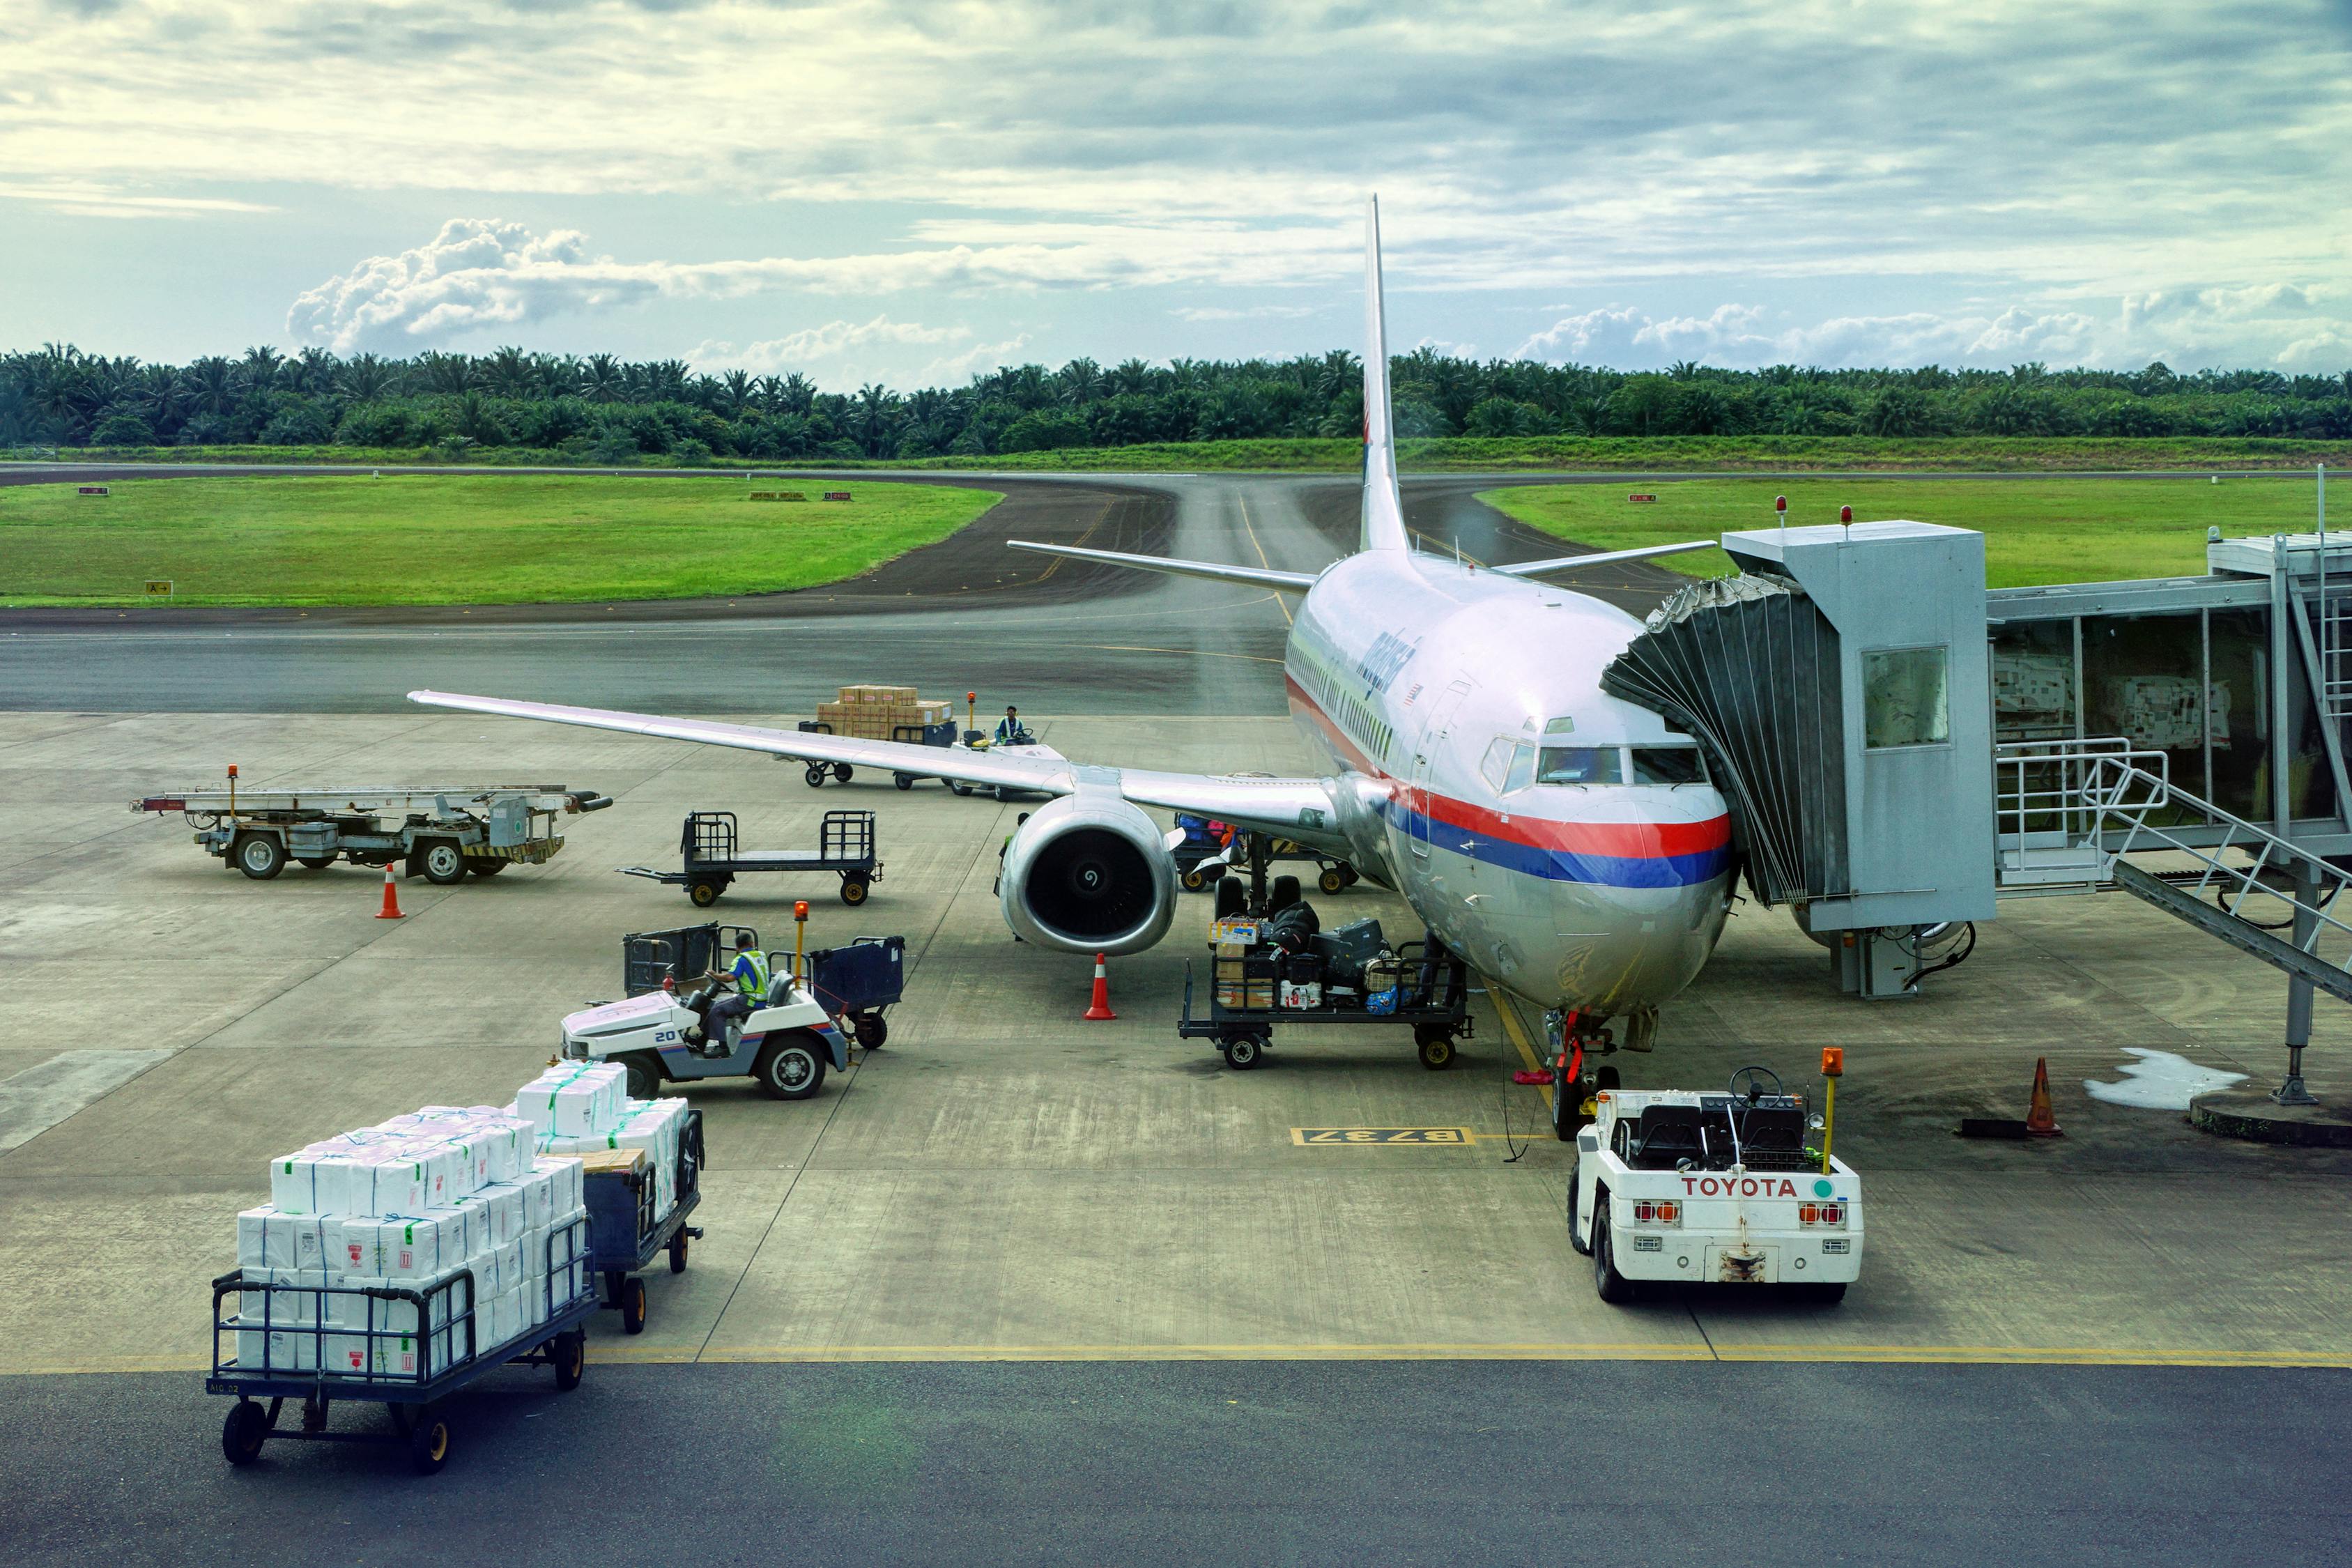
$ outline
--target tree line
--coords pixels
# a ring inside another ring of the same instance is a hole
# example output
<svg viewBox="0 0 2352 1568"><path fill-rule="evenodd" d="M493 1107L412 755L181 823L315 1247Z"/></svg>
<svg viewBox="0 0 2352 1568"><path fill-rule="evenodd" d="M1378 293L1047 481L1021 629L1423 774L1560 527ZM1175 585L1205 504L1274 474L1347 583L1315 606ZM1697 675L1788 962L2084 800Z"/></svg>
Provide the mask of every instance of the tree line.
<svg viewBox="0 0 2352 1568"><path fill-rule="evenodd" d="M1268 360L1018 365L977 374L962 386L901 392L872 383L849 395L820 391L805 374L697 374L687 363L539 353L506 346L482 355L431 351L405 359L307 349L289 357L267 345L172 366L50 345L0 356L0 448L277 446L442 449L518 447L600 464L664 459L912 458L1236 438L1357 437L1362 421L1360 361L1346 352ZM1391 363L1400 437L1811 435L1928 436L2269 437L2352 440L2352 371L2331 376L2230 369L2178 374L2159 362L2132 373L2021 363L2006 370L1768 368L1740 372L1685 361L1655 374L1513 360L1470 361L1421 348Z"/></svg>

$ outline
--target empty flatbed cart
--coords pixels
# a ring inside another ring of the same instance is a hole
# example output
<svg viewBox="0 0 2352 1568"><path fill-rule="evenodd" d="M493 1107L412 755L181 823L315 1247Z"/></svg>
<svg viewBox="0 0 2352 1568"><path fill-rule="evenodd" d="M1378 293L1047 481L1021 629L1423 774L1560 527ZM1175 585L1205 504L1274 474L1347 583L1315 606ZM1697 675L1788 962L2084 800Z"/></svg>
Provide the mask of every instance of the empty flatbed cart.
<svg viewBox="0 0 2352 1568"><path fill-rule="evenodd" d="M745 850L740 847L738 820L734 812L692 812L681 826L682 868L675 873L641 866L619 868L622 874L643 877L673 886L683 885L696 907L710 907L738 876L766 872L834 872L840 878L842 901L854 907L866 901L870 883L882 876L876 846L875 814L863 810L825 812L820 826L820 846L813 850Z"/></svg>
<svg viewBox="0 0 2352 1568"><path fill-rule="evenodd" d="M276 878L290 859L317 871L341 859L378 869L396 864L437 884L457 883L467 874L492 877L512 863L541 864L559 851L564 841L556 826L562 816L604 809L614 803L606 795L548 784L240 788L234 767L225 787L151 795L131 802L133 813L182 813L194 827L196 843L257 881Z"/></svg>

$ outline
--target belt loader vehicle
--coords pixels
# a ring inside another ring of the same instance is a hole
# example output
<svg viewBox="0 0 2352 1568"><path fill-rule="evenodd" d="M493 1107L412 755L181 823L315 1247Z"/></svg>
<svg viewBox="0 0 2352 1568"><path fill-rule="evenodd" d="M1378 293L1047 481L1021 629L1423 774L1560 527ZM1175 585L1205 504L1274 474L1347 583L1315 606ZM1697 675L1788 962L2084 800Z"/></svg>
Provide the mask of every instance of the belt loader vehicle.
<svg viewBox="0 0 2352 1568"><path fill-rule="evenodd" d="M1864 1228L1857 1173L1842 1162L1806 1148L1806 1135L1822 1123L1766 1068L1748 1067L1734 1074L1728 1093L1602 1089L1593 1097L1594 1121L1577 1133L1578 1159L1570 1204L1570 1245L1591 1258L1597 1293L1612 1305L1632 1301L1647 1282L1783 1285L1824 1303L1838 1302L1859 1273Z"/></svg>

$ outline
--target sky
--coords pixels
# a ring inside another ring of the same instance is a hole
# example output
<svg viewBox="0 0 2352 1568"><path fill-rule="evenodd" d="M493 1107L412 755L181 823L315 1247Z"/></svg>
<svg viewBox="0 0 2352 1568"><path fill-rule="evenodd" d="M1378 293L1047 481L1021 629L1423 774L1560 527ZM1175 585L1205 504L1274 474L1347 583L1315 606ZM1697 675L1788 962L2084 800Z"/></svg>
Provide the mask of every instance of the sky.
<svg viewBox="0 0 2352 1568"><path fill-rule="evenodd" d="M1555 5L1538 0L1155 0L1150 4L846 0L0 0L0 352L53 342L169 363L260 343L394 354L499 346L807 374L824 386L953 384L999 363L1275 356L1360 347L1362 205L1381 196L1391 345L1646 369L1668 363L2250 366L2332 374L2352 369L2352 0L1918 4L1864 0Z"/></svg>

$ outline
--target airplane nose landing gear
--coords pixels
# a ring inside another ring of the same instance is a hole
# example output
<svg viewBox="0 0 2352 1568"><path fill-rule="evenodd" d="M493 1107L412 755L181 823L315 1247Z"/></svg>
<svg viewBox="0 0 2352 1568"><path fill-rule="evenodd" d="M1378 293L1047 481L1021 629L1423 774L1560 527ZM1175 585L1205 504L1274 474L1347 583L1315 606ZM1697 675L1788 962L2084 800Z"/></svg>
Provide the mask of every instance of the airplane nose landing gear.
<svg viewBox="0 0 2352 1568"><path fill-rule="evenodd" d="M1569 1142L1593 1119L1591 1108L1595 1094L1618 1088L1621 1075L1614 1066L1596 1066L1596 1058L1615 1052L1617 1045L1603 1018L1580 1010L1552 1010L1545 1015L1546 1037L1554 1068L1553 1114L1556 1137ZM1654 1035L1655 1012L1649 1014Z"/></svg>

